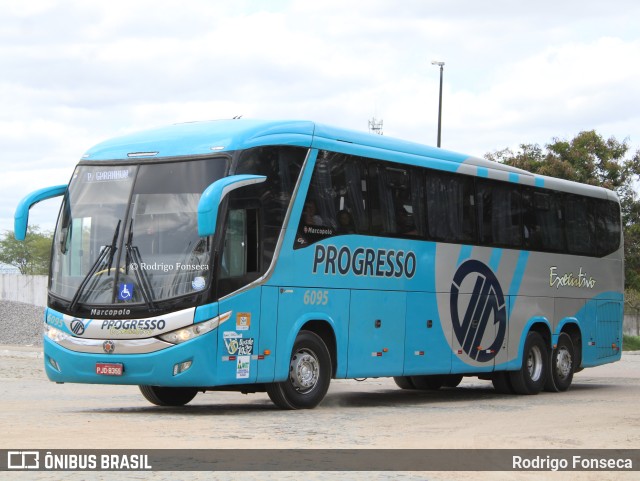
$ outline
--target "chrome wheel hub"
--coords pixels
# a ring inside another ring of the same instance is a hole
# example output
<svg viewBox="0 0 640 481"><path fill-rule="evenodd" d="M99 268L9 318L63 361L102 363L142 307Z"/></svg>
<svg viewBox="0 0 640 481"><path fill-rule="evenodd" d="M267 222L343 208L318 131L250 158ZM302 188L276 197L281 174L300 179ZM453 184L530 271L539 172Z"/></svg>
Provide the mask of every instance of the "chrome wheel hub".
<svg viewBox="0 0 640 481"><path fill-rule="evenodd" d="M320 367L319 361L313 352L305 349L301 349L295 353L292 357L290 365L290 380L294 388L301 393L307 393L314 389L319 379Z"/></svg>
<svg viewBox="0 0 640 481"><path fill-rule="evenodd" d="M570 352L565 348L559 348L556 357L556 372L559 378L566 379L570 375L572 368L572 358Z"/></svg>
<svg viewBox="0 0 640 481"><path fill-rule="evenodd" d="M526 366L531 380L535 381L539 380L542 374L542 352L538 346L534 346L530 351L527 358L527 364Z"/></svg>

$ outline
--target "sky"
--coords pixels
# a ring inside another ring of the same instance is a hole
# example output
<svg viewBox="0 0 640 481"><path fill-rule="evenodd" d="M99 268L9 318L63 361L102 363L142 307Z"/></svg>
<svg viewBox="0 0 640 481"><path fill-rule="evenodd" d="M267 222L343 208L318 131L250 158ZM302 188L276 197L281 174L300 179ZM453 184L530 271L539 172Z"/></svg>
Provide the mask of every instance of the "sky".
<svg viewBox="0 0 640 481"><path fill-rule="evenodd" d="M477 156L526 143L546 144L557 138L570 140L581 131L595 129L600 135L628 141L631 154L640 148L640 3L636 0L539 0L535 2L512 0L321 0L160 0L1 0L0 5L0 196L0 233L13 229L13 215L20 198L37 188L66 183L83 153L96 143L125 133L179 122L227 118L304 119L367 132L370 118L382 119L384 135L436 145L440 70L431 61L444 61L442 148ZM45 229L54 229L59 199L40 203L32 209L31 222Z"/></svg>

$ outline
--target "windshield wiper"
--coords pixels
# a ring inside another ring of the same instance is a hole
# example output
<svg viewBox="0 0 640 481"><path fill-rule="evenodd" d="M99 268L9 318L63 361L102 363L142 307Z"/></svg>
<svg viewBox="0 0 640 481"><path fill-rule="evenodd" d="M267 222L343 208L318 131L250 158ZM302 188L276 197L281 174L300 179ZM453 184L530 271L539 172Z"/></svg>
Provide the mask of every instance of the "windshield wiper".
<svg viewBox="0 0 640 481"><path fill-rule="evenodd" d="M132 218L129 228L129 234L125 245L126 253L125 273L129 275L129 267L131 263L136 264L137 268L133 269L135 278L142 293L143 298L149 310L155 309L154 301L155 295L153 288L149 280L148 275L145 269L142 269L143 263L138 247L132 245L133 233L133 220Z"/></svg>
<svg viewBox="0 0 640 481"><path fill-rule="evenodd" d="M70 303L68 311L73 312L82 294L91 280L108 256L109 256L107 275L110 275L111 268L115 252L117 249L115 246L117 241L121 223L119 219L111 244L103 246L99 255L92 265L89 271L85 276L82 281ZM97 282L97 278L93 278L94 284Z"/></svg>

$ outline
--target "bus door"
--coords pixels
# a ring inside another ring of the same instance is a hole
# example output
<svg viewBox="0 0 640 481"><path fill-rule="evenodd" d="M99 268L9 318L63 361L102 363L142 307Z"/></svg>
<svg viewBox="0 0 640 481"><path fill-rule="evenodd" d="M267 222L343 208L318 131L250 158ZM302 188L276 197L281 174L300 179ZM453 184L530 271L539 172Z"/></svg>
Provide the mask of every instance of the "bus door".
<svg viewBox="0 0 640 481"><path fill-rule="evenodd" d="M217 351L219 355L217 370L217 378L220 385L255 382L257 377L258 346L260 327L261 301L261 288L255 288L220 302L220 308L221 318L225 321L218 328L218 346ZM225 313L230 313L230 317L225 320Z"/></svg>
<svg viewBox="0 0 640 481"><path fill-rule="evenodd" d="M223 244L218 261L218 292L223 299L218 306L222 321L218 329L218 366L217 373L220 385L256 382L257 374L258 350L261 310L261 290L259 286L237 294L231 293L249 284L258 277L260 272L258 224L258 209L251 207L231 205L227 216Z"/></svg>
<svg viewBox="0 0 640 481"><path fill-rule="evenodd" d="M352 290L351 295L349 332L348 365L347 377L369 377L402 375L404 360L406 292L388 291Z"/></svg>
<svg viewBox="0 0 640 481"><path fill-rule="evenodd" d="M452 327L450 322L442 322L437 308L436 294L421 292L407 292L407 300L404 375L442 374L449 373L451 369L452 353L448 340L452 335Z"/></svg>

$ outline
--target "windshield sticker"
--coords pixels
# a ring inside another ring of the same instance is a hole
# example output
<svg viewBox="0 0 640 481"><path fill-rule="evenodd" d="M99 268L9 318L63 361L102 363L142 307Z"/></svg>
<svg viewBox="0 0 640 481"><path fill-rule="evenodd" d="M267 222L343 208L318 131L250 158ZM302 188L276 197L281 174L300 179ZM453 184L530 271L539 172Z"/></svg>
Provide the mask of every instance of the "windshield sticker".
<svg viewBox="0 0 640 481"><path fill-rule="evenodd" d="M556 289L560 289L560 287L566 287L581 288L594 289L597 281L592 277L583 272L582 266L579 268L579 272L577 274L571 273L565 273L561 275L557 275L557 266L550 267L549 282L550 287L556 287Z"/></svg>
<svg viewBox="0 0 640 481"><path fill-rule="evenodd" d="M133 284L131 283L122 283L119 285L118 294L118 299L121 301L129 301L132 299L133 295Z"/></svg>
<svg viewBox="0 0 640 481"><path fill-rule="evenodd" d="M198 276L193 279L192 284L192 288L197 291L199 291L204 289L206 285L206 281L204 277Z"/></svg>
<svg viewBox="0 0 640 481"><path fill-rule="evenodd" d="M236 330L245 331L250 329L251 323L251 314L250 312L246 312L244 313L237 313L236 318Z"/></svg>
<svg viewBox="0 0 640 481"><path fill-rule="evenodd" d="M130 173L129 169L120 170L98 171L87 172L84 177L85 183L107 182L129 180L130 178Z"/></svg>

